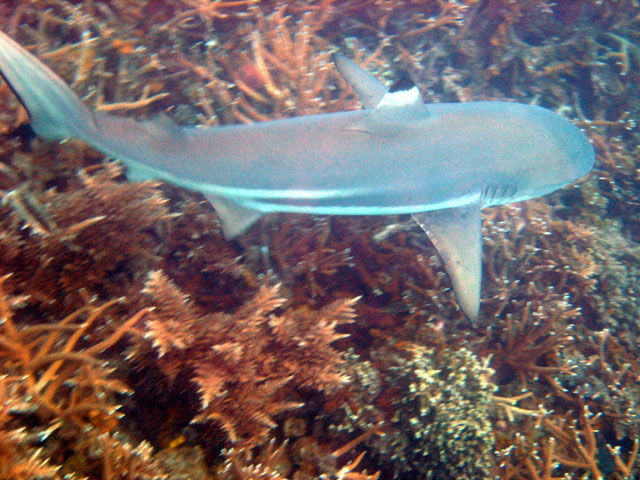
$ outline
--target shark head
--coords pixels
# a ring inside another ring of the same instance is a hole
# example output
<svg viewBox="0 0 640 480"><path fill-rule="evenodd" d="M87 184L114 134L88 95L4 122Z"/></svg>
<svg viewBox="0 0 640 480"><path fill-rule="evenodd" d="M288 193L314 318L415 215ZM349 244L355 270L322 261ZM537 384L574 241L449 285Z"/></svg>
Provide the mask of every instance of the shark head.
<svg viewBox="0 0 640 480"><path fill-rule="evenodd" d="M521 182L522 188L515 200L523 200L540 196L554 191L585 176L593 168L595 161L594 149L586 136L576 126L552 111L538 107L527 106L527 115L532 118L528 125L527 134L534 140L533 144L534 148L530 148L529 142L523 146L517 157L529 166L521 172L521 177L526 178L526 182Z"/></svg>

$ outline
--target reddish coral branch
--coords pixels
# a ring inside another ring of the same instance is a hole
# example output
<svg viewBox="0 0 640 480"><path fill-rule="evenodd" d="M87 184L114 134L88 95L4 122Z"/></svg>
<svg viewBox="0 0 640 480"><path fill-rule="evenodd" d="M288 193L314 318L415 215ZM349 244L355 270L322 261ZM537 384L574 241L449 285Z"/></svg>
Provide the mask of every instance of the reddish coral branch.
<svg viewBox="0 0 640 480"><path fill-rule="evenodd" d="M172 380L179 372L192 372L192 381L197 385L203 410L194 420L199 422L214 421L225 431L231 442L247 446L262 443L275 425L274 416L302 405L298 400L289 400L292 386L323 391L332 391L348 380L339 370L341 356L330 344L345 336L334 329L341 324L352 322L354 317L353 300L337 301L318 311L302 308L277 312L283 308L285 299L279 295L279 287L262 287L254 297L233 314L203 314L160 272L150 274L145 290L155 308L148 319L146 336L158 352L158 364Z"/></svg>

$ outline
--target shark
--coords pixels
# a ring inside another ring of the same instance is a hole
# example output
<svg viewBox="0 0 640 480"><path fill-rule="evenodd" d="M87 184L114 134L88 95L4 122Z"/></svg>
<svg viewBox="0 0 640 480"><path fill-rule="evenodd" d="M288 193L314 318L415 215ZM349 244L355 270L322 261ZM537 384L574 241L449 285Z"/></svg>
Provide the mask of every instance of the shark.
<svg viewBox="0 0 640 480"><path fill-rule="evenodd" d="M249 124L206 127L180 126L163 113L145 122L89 109L59 76L9 36L0 31L0 73L29 114L31 128L44 140L81 139L97 150L126 164L129 180L157 179L204 194L217 212L224 235L230 239L239 235L266 213L285 212L325 215L377 215L410 214L427 234L437 250L450 277L459 306L469 319L476 320L480 309L482 266L481 211L484 207L522 201L545 195L580 179L592 169L595 161L594 149L582 131L558 113L533 105L500 101L425 104L417 87L404 81L390 88L344 56L334 55L335 68L359 96L364 109L304 116Z"/></svg>

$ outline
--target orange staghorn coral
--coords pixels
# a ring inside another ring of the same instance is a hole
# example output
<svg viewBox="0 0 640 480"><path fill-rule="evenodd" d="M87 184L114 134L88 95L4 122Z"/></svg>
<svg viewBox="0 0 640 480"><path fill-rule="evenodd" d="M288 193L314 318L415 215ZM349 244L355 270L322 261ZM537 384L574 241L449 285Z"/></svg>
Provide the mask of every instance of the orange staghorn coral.
<svg viewBox="0 0 640 480"><path fill-rule="evenodd" d="M117 405L113 400L115 394L128 392L127 387L117 380L109 378L109 372L96 357L119 341L125 333L146 314L144 310L132 317L102 341L89 347L81 347L81 340L101 315L118 300L111 301L99 306L88 306L73 313L56 323L28 325L20 325L15 322L11 308L11 300L3 291L7 276L1 278L2 296L0 300L0 313L2 317L0 328L0 358L5 372L23 378L19 393L27 397L32 405L36 406L39 417L47 423L54 423L61 420L81 430L89 423L101 427L118 418Z"/></svg>
<svg viewBox="0 0 640 480"><path fill-rule="evenodd" d="M0 434L21 455L0 465L15 473L41 464L52 478L72 473L93 478L162 476L147 441L185 463L176 446L203 452L202 469L218 474L225 459L238 464L229 474L234 480L268 475L286 478L335 477L342 468L329 453L360 432L327 430L344 410L363 431L385 419L384 435L369 437L365 443L387 453L395 418L413 418L406 406L406 385L390 385L398 352L414 344L431 346L439 363L451 364L463 348L490 360L500 391L488 412L500 455L484 454L482 464L500 464L492 478L531 480L601 474L616 479L637 476L636 439L640 437L638 375L640 251L638 148L638 58L640 7L636 0L555 2L490 0L271 1L137 0L41 0L0 4L1 28L48 62L92 107L143 118L162 110L183 124L237 123L357 107L351 91L338 79L329 59L332 52L342 52L391 84L400 70L408 70L428 101L508 99L555 109L586 129L598 153L597 173L580 185L541 200L484 211L483 317L473 326L458 311L440 261L422 233L407 217L318 219L288 215L272 217L234 243L223 240L214 211L199 196L159 184L126 184L120 168L75 142L49 146L28 137L26 114L3 82L0 86L0 275L14 272L2 286L28 301L10 296L12 323L30 346L51 334L62 348L96 308L117 297L128 298L98 315L55 370L50 364L29 373L32 382L55 385L53 405L70 418L59 427L53 409L24 402L26 385L14 374L21 364L0 358L0 374L15 402L3 413ZM96 393L70 369L96 374L135 391L131 397L109 390L102 399L115 411L111 417L99 409L73 413L85 399L72 391ZM157 307L128 330L136 339L136 364L121 360L122 342L85 360L71 358L99 344L149 303ZM359 313L356 324L333 327L324 306L362 295L357 305L332 304ZM380 453L359 462L389 478L402 464L396 455ZM179 286L161 289L149 278L146 295L140 293L149 272L160 269ZM344 387L342 356L350 358L351 370L371 377ZM246 445L242 459L219 452L232 435L236 452ZM265 286L255 298L264 277L283 284L278 292ZM369 475L342 471L343 478L365 478ZM161 424L160 433L148 428L143 419ZM95 433L78 439L79 424ZM303 425L295 435L286 426L297 422ZM213 423L228 425L218 436ZM272 298L260 312L251 309ZM188 425L196 417L206 424ZM368 391L377 378L379 390Z"/></svg>
<svg viewBox="0 0 640 480"><path fill-rule="evenodd" d="M129 392L129 388L113 376L113 369L98 358L119 342L148 312L144 309L117 326L103 329L102 340L87 345L86 341L99 318L120 300L116 299L98 306L87 305L57 322L30 323L14 316L13 310L19 307L27 298L7 296L5 283L9 276L0 278L0 368L5 376L0 381L0 395L12 394L0 411L0 427L9 425L11 415L24 418L30 429L0 431L4 442L13 442L16 455L31 455L23 460L18 457L7 460L0 455L0 478L59 478L68 472L89 473L96 467L85 461L91 459L99 464L104 479L123 478L156 478L161 472L150 457L150 446L142 444L135 447L125 441L123 435L114 433L121 417L117 398ZM45 450L50 457L66 461L64 467L53 467L41 451ZM78 465L63 452L69 449L84 459ZM46 447L36 451L27 446L37 437ZM133 474L125 477L113 470L120 472L146 471L149 475Z"/></svg>
<svg viewBox="0 0 640 480"><path fill-rule="evenodd" d="M42 449L35 448L30 445L28 432L23 428L12 428L12 412L25 409L28 405L20 400L20 396L17 392L21 381L17 378L10 379L4 375L0 379L0 479L7 480L57 479L60 467L52 464L42 453Z"/></svg>
<svg viewBox="0 0 640 480"><path fill-rule="evenodd" d="M570 422L556 414L547 415L539 421L540 429L551 435L540 436L540 432L532 437L518 436L515 445L500 454L505 457L500 466L503 479L520 479L547 480L566 478L570 472L591 478L600 479L608 478L615 479L628 479L635 471L635 464L640 443L638 439L634 441L624 459L621 453L621 448L606 444L609 457L604 461L605 455L597 425L601 424L601 416L590 413L588 407L583 407L578 419Z"/></svg>
<svg viewBox="0 0 640 480"><path fill-rule="evenodd" d="M273 419L276 415L302 405L293 394L293 388L332 392L349 380L340 370L341 356L330 344L346 336L335 331L336 327L354 321L353 300L337 301L317 311L306 308L283 309L286 300L279 295L280 287L262 287L256 295L232 314L221 313L203 314L160 272L153 272L147 281L145 291L154 307L146 324L146 337L158 354L157 364L173 382L179 374L188 373L199 391L201 411L194 419L195 423L213 421L223 429L232 443L247 447L257 445L265 441L270 430L277 425Z"/></svg>

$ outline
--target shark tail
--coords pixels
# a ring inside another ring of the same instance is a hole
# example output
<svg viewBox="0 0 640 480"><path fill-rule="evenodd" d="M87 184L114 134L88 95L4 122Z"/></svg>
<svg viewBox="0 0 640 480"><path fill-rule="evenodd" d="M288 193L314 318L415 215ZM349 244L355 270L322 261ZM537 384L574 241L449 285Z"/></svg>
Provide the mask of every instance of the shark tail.
<svg viewBox="0 0 640 480"><path fill-rule="evenodd" d="M29 114L32 128L41 137L50 140L60 140L73 137L87 137L91 130L95 131L96 123L92 113L71 89L56 74L29 52L4 33L0 31L0 74L19 99Z"/></svg>

